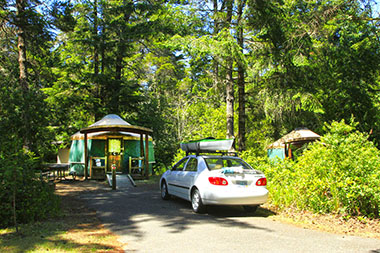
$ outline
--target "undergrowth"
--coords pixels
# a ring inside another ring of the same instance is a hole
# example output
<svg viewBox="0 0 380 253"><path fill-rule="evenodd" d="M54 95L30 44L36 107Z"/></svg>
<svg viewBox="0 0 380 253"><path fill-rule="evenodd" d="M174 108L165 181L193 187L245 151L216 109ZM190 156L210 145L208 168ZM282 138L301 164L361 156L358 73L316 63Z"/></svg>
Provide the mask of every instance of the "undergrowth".
<svg viewBox="0 0 380 253"><path fill-rule="evenodd" d="M350 216L365 216L375 218L380 217L380 152L372 142L368 140L368 135L355 130L355 124L349 125L343 121L326 124L326 134L318 141L309 146L296 161L279 159L273 160L254 157L248 151L242 156L254 167L265 172L268 179L268 188L270 192L270 203L281 209L286 208L295 208L299 210L307 210L317 213L329 213Z"/></svg>

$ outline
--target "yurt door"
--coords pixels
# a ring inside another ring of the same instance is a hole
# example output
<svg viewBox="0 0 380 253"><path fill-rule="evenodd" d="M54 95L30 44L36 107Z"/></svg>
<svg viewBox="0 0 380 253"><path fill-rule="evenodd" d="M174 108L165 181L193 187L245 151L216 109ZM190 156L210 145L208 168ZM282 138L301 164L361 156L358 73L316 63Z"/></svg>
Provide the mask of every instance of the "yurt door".
<svg viewBox="0 0 380 253"><path fill-rule="evenodd" d="M122 139L113 138L109 138L108 140L107 147L108 145L107 160L107 171L111 171L111 168L114 163L116 166L116 170L119 172L123 171L122 170L121 166L122 164L122 154L123 146L122 148L123 143Z"/></svg>

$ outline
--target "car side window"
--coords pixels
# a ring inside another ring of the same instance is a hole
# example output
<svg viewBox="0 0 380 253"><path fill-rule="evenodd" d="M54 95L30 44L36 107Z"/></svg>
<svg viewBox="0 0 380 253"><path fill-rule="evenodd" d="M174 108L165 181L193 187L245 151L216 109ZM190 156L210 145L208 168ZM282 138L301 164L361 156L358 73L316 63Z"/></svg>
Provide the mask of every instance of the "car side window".
<svg viewBox="0 0 380 253"><path fill-rule="evenodd" d="M237 167L242 166L242 163L238 160L229 160L228 162L228 166L231 167Z"/></svg>
<svg viewBox="0 0 380 253"><path fill-rule="evenodd" d="M225 168L223 159L219 158L207 158L206 161L210 170L218 170L223 168L224 166Z"/></svg>
<svg viewBox="0 0 380 253"><path fill-rule="evenodd" d="M189 158L185 158L181 160L175 165L174 166L172 169L172 171L181 171L183 170L186 163L188 159Z"/></svg>
<svg viewBox="0 0 380 253"><path fill-rule="evenodd" d="M185 170L186 171L197 171L198 160L195 158L190 158L189 162L188 162L186 167Z"/></svg>

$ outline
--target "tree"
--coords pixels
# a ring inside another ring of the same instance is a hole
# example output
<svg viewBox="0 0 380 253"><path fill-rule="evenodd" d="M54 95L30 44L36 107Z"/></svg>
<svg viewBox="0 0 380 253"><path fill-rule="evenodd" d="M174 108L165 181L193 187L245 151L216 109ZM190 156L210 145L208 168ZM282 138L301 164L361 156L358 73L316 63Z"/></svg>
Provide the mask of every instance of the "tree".
<svg viewBox="0 0 380 253"><path fill-rule="evenodd" d="M244 63L240 57L237 60L237 69L238 75L237 79L238 93L238 99L239 103L238 112L239 112L238 117L238 138L239 150L240 152L246 149L246 101L245 86L246 78L245 80L246 72L246 67ZM244 42L244 28L243 19L244 21L243 11L246 5L247 0L238 0L237 3L237 43L240 49L241 56L242 54L243 56L245 47Z"/></svg>
<svg viewBox="0 0 380 253"><path fill-rule="evenodd" d="M0 172L1 191L0 198L3 204L0 210L1 226L15 225L17 230L17 224L47 217L57 210L58 204L51 189L45 183L38 180L34 168L39 165L36 156L44 157L47 147L45 122L45 106L40 89L48 78L48 71L41 59L49 55L47 47L50 37L47 31L46 21L36 9L39 2L18 0L7 2L0 2L2 22L2 39L0 57L2 64L0 70L0 140L1 144L0 151L0 159L1 163ZM50 205L45 206L46 202Z"/></svg>
<svg viewBox="0 0 380 253"><path fill-rule="evenodd" d="M18 48L19 75L19 78L20 86L24 91L26 94L28 90L27 74L26 61L26 56L25 33L25 27L27 24L27 19L25 10L26 4L26 0L16 0L16 7L17 11L16 16L16 24L18 31L17 30L18 44L17 46Z"/></svg>
<svg viewBox="0 0 380 253"><path fill-rule="evenodd" d="M376 122L373 97L367 91L371 90L375 84L376 73L378 68L375 59L379 55L366 53L377 52L374 33L369 31L374 28L370 23L365 21L366 12L361 10L359 3L354 1L324 3L317 1L299 2L257 1L249 1L249 12L247 16L249 28L254 36L246 40L250 49L252 60L256 64L249 66L248 76L256 76L256 86L249 86L249 93L261 101L258 108L272 123L275 129L273 137L277 138L298 126L306 126L312 129L318 130L323 122L341 118L349 119L352 114L359 118L366 130L371 130L366 122ZM360 107L369 113L359 115L355 109ZM352 17L360 17L358 22L352 22ZM366 68L366 73L361 72L362 67ZM352 87L349 92L344 92L348 87Z"/></svg>

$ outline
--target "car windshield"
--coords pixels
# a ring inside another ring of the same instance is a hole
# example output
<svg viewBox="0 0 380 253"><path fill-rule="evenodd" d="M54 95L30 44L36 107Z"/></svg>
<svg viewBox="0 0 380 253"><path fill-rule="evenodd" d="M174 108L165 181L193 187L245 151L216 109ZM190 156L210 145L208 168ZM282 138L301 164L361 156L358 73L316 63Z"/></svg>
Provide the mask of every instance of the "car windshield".
<svg viewBox="0 0 380 253"><path fill-rule="evenodd" d="M237 159L225 157L219 157L213 158L215 157L211 158L205 158L205 160L210 171L211 170L215 170L226 169L231 168L231 169L235 168L239 168L243 170L252 170L252 166L251 168L247 163L240 159Z"/></svg>

